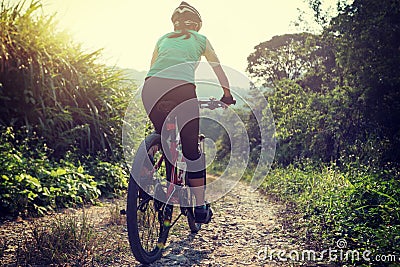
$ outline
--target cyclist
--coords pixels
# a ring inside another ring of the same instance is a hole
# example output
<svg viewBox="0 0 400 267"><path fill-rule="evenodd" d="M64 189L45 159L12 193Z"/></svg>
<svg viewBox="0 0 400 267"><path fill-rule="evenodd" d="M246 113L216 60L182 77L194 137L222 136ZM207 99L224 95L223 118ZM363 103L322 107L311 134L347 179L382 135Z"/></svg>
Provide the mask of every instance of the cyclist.
<svg viewBox="0 0 400 267"><path fill-rule="evenodd" d="M209 41L205 36L198 33L202 25L202 20L198 11L186 2L182 2L174 11L171 19L174 26L174 31L166 34L159 39L154 50L151 62L151 66L144 83L142 93L142 101L157 133L162 132L164 122L168 116L167 112L156 108L159 101L172 101L176 103L177 113L177 121L180 132L182 151L187 163L187 173L190 187L196 199L196 206L194 210L196 223L207 223L211 220L212 212L210 206L205 203L205 164L198 149L199 121L199 110L194 82L195 68L203 55L212 67L218 79L223 90L221 101L228 105L233 104L234 100L230 92L228 80L214 50Z"/></svg>

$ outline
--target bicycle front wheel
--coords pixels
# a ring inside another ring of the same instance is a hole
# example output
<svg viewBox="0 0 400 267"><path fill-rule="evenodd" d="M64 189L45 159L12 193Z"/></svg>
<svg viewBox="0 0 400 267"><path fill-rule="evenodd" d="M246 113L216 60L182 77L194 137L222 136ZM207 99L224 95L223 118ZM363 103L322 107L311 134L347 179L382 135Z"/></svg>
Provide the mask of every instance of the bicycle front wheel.
<svg viewBox="0 0 400 267"><path fill-rule="evenodd" d="M159 134L152 134L147 137L140 146L135 158L130 176L128 189L127 206L127 221L128 235L131 249L136 259L143 264L149 264L160 258L168 235L169 228L168 221L172 212L172 207L159 200L155 196L163 192L160 183L161 180L166 179L166 168L161 145L161 139Z"/></svg>

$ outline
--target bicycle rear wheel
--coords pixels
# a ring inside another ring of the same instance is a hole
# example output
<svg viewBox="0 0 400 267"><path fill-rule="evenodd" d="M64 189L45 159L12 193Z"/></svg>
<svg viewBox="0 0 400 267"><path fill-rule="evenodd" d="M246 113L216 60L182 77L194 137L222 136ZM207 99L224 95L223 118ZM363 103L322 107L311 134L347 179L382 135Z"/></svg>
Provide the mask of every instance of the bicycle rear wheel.
<svg viewBox="0 0 400 267"><path fill-rule="evenodd" d="M159 198L160 194L164 193L161 182L166 179L166 166L164 161L160 135L156 134L147 136L140 146L137 153L133 164L128 187L127 208L127 219L128 235L131 249L136 259L143 264L149 264L155 261L161 257L164 246L168 236L170 217L172 213L172 206L166 205Z"/></svg>
<svg viewBox="0 0 400 267"><path fill-rule="evenodd" d="M201 224L195 222L194 211L194 207L195 199L194 195L189 188L188 193L188 198L189 204L187 208L187 218L189 227L191 231L191 233L197 233L201 228Z"/></svg>

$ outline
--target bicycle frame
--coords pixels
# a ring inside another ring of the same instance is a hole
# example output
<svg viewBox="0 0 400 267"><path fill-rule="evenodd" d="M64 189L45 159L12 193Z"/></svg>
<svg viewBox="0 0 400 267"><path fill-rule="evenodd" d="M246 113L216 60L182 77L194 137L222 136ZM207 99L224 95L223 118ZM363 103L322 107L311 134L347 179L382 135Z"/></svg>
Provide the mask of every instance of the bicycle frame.
<svg viewBox="0 0 400 267"><path fill-rule="evenodd" d="M171 115L167 117L166 125L167 135L170 139L169 150L171 162L171 170L170 177L167 177L170 183L168 187L167 194L168 199L174 199L173 203L177 204L177 200L172 197L175 191L175 185L182 186L182 187L188 185L185 175L187 170L182 166L178 166L178 163L183 163L184 166L185 161L184 156L180 155L180 151L178 150L180 143L179 132L177 135L177 128L176 115ZM199 108L207 108L213 110L219 108L226 108L227 106L214 98L211 98L207 100L198 100ZM204 138L205 138L202 134L199 138L199 143L200 153L204 152ZM160 167L163 160L168 160L164 158L166 157L164 153L163 155L155 165L156 169Z"/></svg>
<svg viewBox="0 0 400 267"><path fill-rule="evenodd" d="M154 165L153 169L149 172L152 174L161 167L162 162L165 160L167 168L168 160L170 160L170 173L167 169L167 176L168 184L166 195L166 205L180 205L180 195L176 188L180 190L188 186L188 181L186 177L185 159L182 153L179 149L180 143L180 138L179 133L177 130L177 118L175 114L170 114L165 122L166 134L169 140L168 150L170 158L165 155L165 149L162 155ZM222 102L218 101L214 98L210 98L209 100L198 100L199 108L207 108L211 110L218 108L227 108ZM199 135L199 145L200 153L203 153L204 149L204 135Z"/></svg>
<svg viewBox="0 0 400 267"><path fill-rule="evenodd" d="M171 177L167 177L170 183L167 189L167 194L168 204L179 204L179 196L175 195L176 189L176 185L183 187L187 185L186 177L185 159L181 151L179 151L180 140L179 133L177 133L177 126L176 117L177 116L173 115L168 117L166 123L167 136L169 137L169 148L171 169L170 176ZM162 161L165 157L165 153L161 159ZM166 161L169 159L165 159Z"/></svg>

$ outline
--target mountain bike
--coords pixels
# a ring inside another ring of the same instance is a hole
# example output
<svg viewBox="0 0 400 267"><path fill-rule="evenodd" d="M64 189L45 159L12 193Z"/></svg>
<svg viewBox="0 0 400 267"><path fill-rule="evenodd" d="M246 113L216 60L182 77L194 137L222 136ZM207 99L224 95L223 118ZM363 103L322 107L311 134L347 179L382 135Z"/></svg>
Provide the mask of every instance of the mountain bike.
<svg viewBox="0 0 400 267"><path fill-rule="evenodd" d="M133 163L129 181L126 213L129 242L132 251L136 259L143 264L149 264L160 258L168 236L169 231L182 216L186 216L189 227L192 233L196 233L201 229L201 224L195 222L194 211L195 198L189 187L186 172L186 164L182 154L178 128L175 114L173 114L173 108L177 105L170 101L161 101L156 106L169 114L166 121L167 138L162 138L160 134L152 133L146 137L139 147ZM225 108L225 104L213 98L206 100L198 100L199 107L208 109ZM199 148L205 161L204 146L205 135L199 135ZM180 214L173 216L174 209Z"/></svg>

